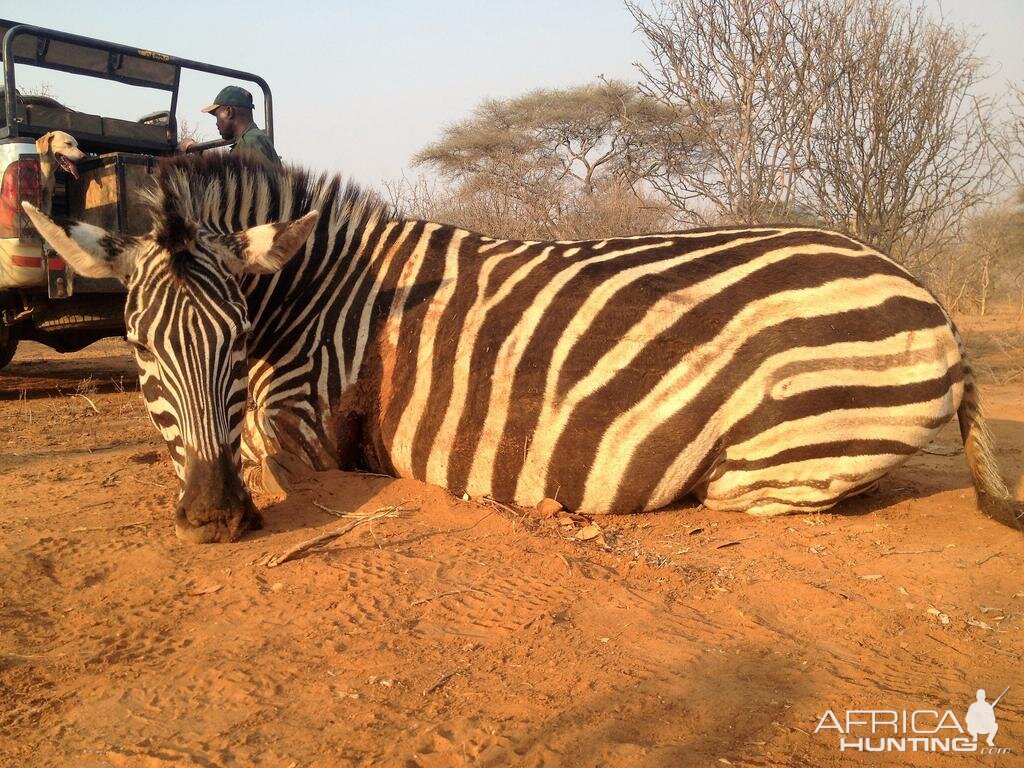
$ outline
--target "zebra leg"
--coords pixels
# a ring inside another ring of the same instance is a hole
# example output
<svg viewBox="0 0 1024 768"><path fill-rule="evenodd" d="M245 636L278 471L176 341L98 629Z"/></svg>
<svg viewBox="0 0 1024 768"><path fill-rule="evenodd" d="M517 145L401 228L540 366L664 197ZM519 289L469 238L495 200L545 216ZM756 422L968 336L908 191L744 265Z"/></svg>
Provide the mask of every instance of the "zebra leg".
<svg viewBox="0 0 1024 768"><path fill-rule="evenodd" d="M260 467L260 483L262 492L278 495L285 495L290 490L301 475L308 473L310 468L295 455L284 452L280 452L266 457Z"/></svg>
<svg viewBox="0 0 1024 768"><path fill-rule="evenodd" d="M773 478L760 473L739 471L727 471L716 475L694 492L707 508L722 511L739 511L758 516L772 516L784 514L822 512L850 497L876 491L881 476L891 469L891 464L865 473L837 471L830 476L788 476L777 473ZM844 460L836 458L836 465Z"/></svg>
<svg viewBox="0 0 1024 768"><path fill-rule="evenodd" d="M285 407L276 407L272 410L259 408L248 411L242 439L243 473L247 486L255 491L275 496L284 496L302 476L312 471L321 470L337 466L325 449L326 441L320 439L315 427L306 427L296 410ZM304 433L313 437L304 439Z"/></svg>

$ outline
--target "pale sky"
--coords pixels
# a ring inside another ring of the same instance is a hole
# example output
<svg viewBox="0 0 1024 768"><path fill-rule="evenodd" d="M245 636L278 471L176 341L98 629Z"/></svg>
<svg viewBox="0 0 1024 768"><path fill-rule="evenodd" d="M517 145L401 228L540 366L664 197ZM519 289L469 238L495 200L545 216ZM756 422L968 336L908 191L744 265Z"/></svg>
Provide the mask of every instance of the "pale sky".
<svg viewBox="0 0 1024 768"><path fill-rule="evenodd" d="M274 93L276 149L288 161L339 172L371 187L408 173L411 155L439 136L445 125L465 118L482 99L511 97L539 87L564 87L588 82L599 76L635 81L634 62L645 59L647 53L621 0L493 0L489 2L385 0L375 2L319 2L250 0L245 3L82 1L49 0L45 3L1 3L1 17L262 74ZM947 19L968 25L982 38L979 49L995 73L987 85L994 94L1003 91L1007 79L1024 84L1024 0L926 0L929 8L942 8ZM169 105L168 94L18 66L19 87L49 83L56 95L73 108L132 119ZM216 138L212 117L198 112L229 81L205 76L183 79L178 117L200 127L208 138Z"/></svg>

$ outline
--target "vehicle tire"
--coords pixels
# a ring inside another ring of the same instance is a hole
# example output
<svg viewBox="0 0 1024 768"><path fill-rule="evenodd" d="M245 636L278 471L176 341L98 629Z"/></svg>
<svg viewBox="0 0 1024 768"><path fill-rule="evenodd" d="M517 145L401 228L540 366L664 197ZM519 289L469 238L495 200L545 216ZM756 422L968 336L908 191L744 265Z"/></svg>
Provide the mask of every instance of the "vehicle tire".
<svg viewBox="0 0 1024 768"><path fill-rule="evenodd" d="M0 326L0 369L4 368L13 358L18 346L19 340L11 336L10 329L6 326Z"/></svg>
<svg viewBox="0 0 1024 768"><path fill-rule="evenodd" d="M78 313L68 312L40 318L36 320L35 325L40 331L53 332L72 330L94 331L99 330L115 330L123 325L123 314L117 314L113 315L87 312Z"/></svg>
<svg viewBox="0 0 1024 768"><path fill-rule="evenodd" d="M39 331L49 333L58 333L70 331L98 332L103 331L122 332L124 321L124 296L85 295L54 301L38 309L34 316L34 324Z"/></svg>

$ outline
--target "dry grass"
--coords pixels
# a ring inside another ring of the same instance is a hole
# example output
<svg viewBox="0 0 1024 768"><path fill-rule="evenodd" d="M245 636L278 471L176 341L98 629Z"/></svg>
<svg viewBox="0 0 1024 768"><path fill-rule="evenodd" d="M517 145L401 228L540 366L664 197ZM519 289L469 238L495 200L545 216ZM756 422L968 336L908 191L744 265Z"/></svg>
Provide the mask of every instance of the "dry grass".
<svg viewBox="0 0 1024 768"><path fill-rule="evenodd" d="M974 367L978 372L981 380L1001 385L1024 381L1024 330L1016 329L1007 330L974 330L963 335L972 359Z"/></svg>

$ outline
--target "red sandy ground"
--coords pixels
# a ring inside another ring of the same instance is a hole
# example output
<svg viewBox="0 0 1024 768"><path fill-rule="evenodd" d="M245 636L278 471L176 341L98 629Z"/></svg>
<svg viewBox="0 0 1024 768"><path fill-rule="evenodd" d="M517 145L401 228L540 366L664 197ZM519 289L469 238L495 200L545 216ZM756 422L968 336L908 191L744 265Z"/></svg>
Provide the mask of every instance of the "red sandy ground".
<svg viewBox="0 0 1024 768"><path fill-rule="evenodd" d="M581 542L587 520L546 519L479 500L463 501L421 483L334 472L311 476L284 501L261 499L267 528L233 545L185 546L173 536L171 505L177 487L165 450L146 415L123 344L112 340L65 357L26 343L0 379L0 765L23 766L617 766L1021 765L1024 752L1024 536L978 513L962 455L918 454L885 482L879 492L827 514L764 519L712 512L692 503L653 514L596 518L604 537ZM979 686L993 697L1010 685L1000 705L997 743L1011 755L842 754L835 731L813 732L826 709L952 710L961 721ZM984 390L1004 476L1014 484L1024 471L1024 332L1010 315L966 324L988 380ZM404 505L412 513L376 522L272 569L266 560L324 531L347 525L315 504L346 513ZM952 424L935 443L952 454L960 440Z"/></svg>

